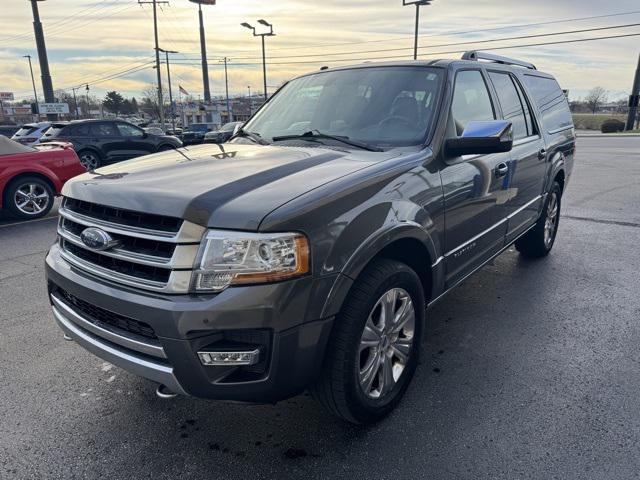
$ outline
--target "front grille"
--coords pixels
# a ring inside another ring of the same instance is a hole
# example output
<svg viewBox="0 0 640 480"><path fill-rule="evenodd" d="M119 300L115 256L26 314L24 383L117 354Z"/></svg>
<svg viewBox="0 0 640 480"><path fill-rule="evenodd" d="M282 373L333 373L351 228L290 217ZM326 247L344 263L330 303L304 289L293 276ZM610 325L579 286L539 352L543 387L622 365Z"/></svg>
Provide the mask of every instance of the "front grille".
<svg viewBox="0 0 640 480"><path fill-rule="evenodd" d="M157 339L155 332L151 326L143 322L105 310L99 307L90 304L85 301L78 298L57 286L56 292L60 295L67 305L71 307L77 312L82 312L84 319L100 327L109 327L118 331L136 335L151 339Z"/></svg>
<svg viewBox="0 0 640 480"><path fill-rule="evenodd" d="M175 251L176 243L171 243L141 238L115 234L110 235L119 242L119 248L128 252L163 258L170 259ZM72 221L68 219L61 219L61 225L63 229L79 238L83 230L88 227Z"/></svg>
<svg viewBox="0 0 640 480"><path fill-rule="evenodd" d="M97 266L122 274L154 282L160 282L167 283L171 271L166 269L144 265L107 256L101 254L78 246L63 239L61 243L64 250L79 258Z"/></svg>
<svg viewBox="0 0 640 480"><path fill-rule="evenodd" d="M100 205L67 197L63 205L67 210L87 216L101 219L101 220L128 226L170 232L178 232L183 220L178 218L142 213Z"/></svg>
<svg viewBox="0 0 640 480"><path fill-rule="evenodd" d="M62 257L75 267L96 276L104 277L110 281L130 286L169 293L187 293L193 267L205 228L184 220L171 217L130 211L69 198L65 198L60 209L60 218L58 228L59 242ZM100 229L110 237L109 247L102 250L92 249L82 241L82 232L89 227Z"/></svg>

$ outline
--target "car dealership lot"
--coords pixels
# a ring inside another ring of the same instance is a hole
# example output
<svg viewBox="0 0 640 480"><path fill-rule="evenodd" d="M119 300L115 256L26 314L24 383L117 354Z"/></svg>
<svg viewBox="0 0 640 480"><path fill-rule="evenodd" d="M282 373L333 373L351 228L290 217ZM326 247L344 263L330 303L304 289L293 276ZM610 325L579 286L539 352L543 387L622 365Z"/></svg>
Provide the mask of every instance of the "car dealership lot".
<svg viewBox="0 0 640 480"><path fill-rule="evenodd" d="M579 138L576 165L564 201L559 233L553 252L545 261L524 261L511 249L459 287L429 312L422 364L399 410L377 426L361 428L337 422L305 395L273 406L245 406L183 398L167 401L156 398L152 384L109 365L63 338L49 310L43 273L44 254L55 235L55 218L20 224L0 218L0 437L0 478L343 478L470 478L634 478L640 470L640 328L640 275L640 137L597 138Z"/></svg>

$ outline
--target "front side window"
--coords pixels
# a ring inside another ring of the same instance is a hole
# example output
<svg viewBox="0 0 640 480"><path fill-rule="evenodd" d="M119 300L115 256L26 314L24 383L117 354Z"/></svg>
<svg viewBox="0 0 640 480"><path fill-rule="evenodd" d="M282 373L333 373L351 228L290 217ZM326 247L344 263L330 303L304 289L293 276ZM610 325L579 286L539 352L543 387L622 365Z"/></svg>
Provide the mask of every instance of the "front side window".
<svg viewBox="0 0 640 480"><path fill-rule="evenodd" d="M143 131L131 125L123 123L117 123L117 127L119 132L121 136L128 137L142 137L144 133Z"/></svg>
<svg viewBox="0 0 640 480"><path fill-rule="evenodd" d="M500 72L490 72L489 76L495 88L502 111L504 120L512 122L513 128L513 136L514 140L522 139L528 136L528 127L522 102L513 80L509 74Z"/></svg>
<svg viewBox="0 0 640 480"><path fill-rule="evenodd" d="M457 135L460 136L470 121L489 121L495 119L495 115L488 90L480 70L465 70L457 73L455 81L453 99L451 109L451 114L455 123Z"/></svg>
<svg viewBox="0 0 640 480"><path fill-rule="evenodd" d="M344 70L326 71L295 79L285 86L244 126L244 130L258 134L267 141L272 141L274 137L302 135L308 132L318 132L382 147L405 146L422 144L433 123L442 85L443 69L419 67L365 67Z"/></svg>

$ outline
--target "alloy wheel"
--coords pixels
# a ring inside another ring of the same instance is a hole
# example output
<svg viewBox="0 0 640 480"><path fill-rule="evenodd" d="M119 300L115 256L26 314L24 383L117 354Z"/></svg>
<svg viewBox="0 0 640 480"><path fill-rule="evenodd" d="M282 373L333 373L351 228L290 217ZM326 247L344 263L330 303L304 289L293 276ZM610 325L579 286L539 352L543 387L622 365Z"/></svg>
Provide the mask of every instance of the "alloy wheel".
<svg viewBox="0 0 640 480"><path fill-rule="evenodd" d="M407 291L401 288L394 288L387 291L376 303L367 319L360 341L358 360L359 384L364 394L371 399L378 399L392 391L408 363L411 353L414 339L416 316L412 300Z"/></svg>
<svg viewBox="0 0 640 480"><path fill-rule="evenodd" d="M43 186L35 183L26 183L18 187L14 196L14 203L17 209L23 214L31 216L39 214L47 208L51 199L49 194Z"/></svg>
<svg viewBox="0 0 640 480"><path fill-rule="evenodd" d="M80 155L80 163L89 171L93 170L98 168L98 157L93 153L85 152Z"/></svg>
<svg viewBox="0 0 640 480"><path fill-rule="evenodd" d="M558 219L558 197L556 192L552 192L548 202L546 215L544 229L544 242L546 247L549 248L553 241L557 227Z"/></svg>

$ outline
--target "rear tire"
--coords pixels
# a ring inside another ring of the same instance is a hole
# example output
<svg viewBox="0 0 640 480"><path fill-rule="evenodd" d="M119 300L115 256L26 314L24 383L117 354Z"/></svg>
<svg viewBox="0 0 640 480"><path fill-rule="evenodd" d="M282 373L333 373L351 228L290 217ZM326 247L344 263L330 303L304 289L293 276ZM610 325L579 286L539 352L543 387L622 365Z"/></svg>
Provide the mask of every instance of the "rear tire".
<svg viewBox="0 0 640 480"><path fill-rule="evenodd" d="M5 193L4 204L11 214L16 217L22 219L35 219L43 217L48 214L53 205L55 194L49 183L38 177L26 176L13 180L7 187Z"/></svg>
<svg viewBox="0 0 640 480"><path fill-rule="evenodd" d="M375 259L359 276L348 295L342 310L336 318L320 376L310 390L313 396L331 413L349 422L360 424L373 423L385 417L397 406L409 385L418 364L425 313L425 302L423 289L418 275L405 264L390 259Z"/></svg>
<svg viewBox="0 0 640 480"><path fill-rule="evenodd" d="M540 216L537 222L533 228L523 236L515 242L515 247L523 256L531 258L540 258L546 256L551 250L554 244L559 224L560 217L561 197L562 191L558 182L555 180L547 197Z"/></svg>
<svg viewBox="0 0 640 480"><path fill-rule="evenodd" d="M81 164L85 167L87 171L91 171L96 169L101 166L101 159L99 155L95 151L91 150L82 150L78 152L78 156Z"/></svg>

